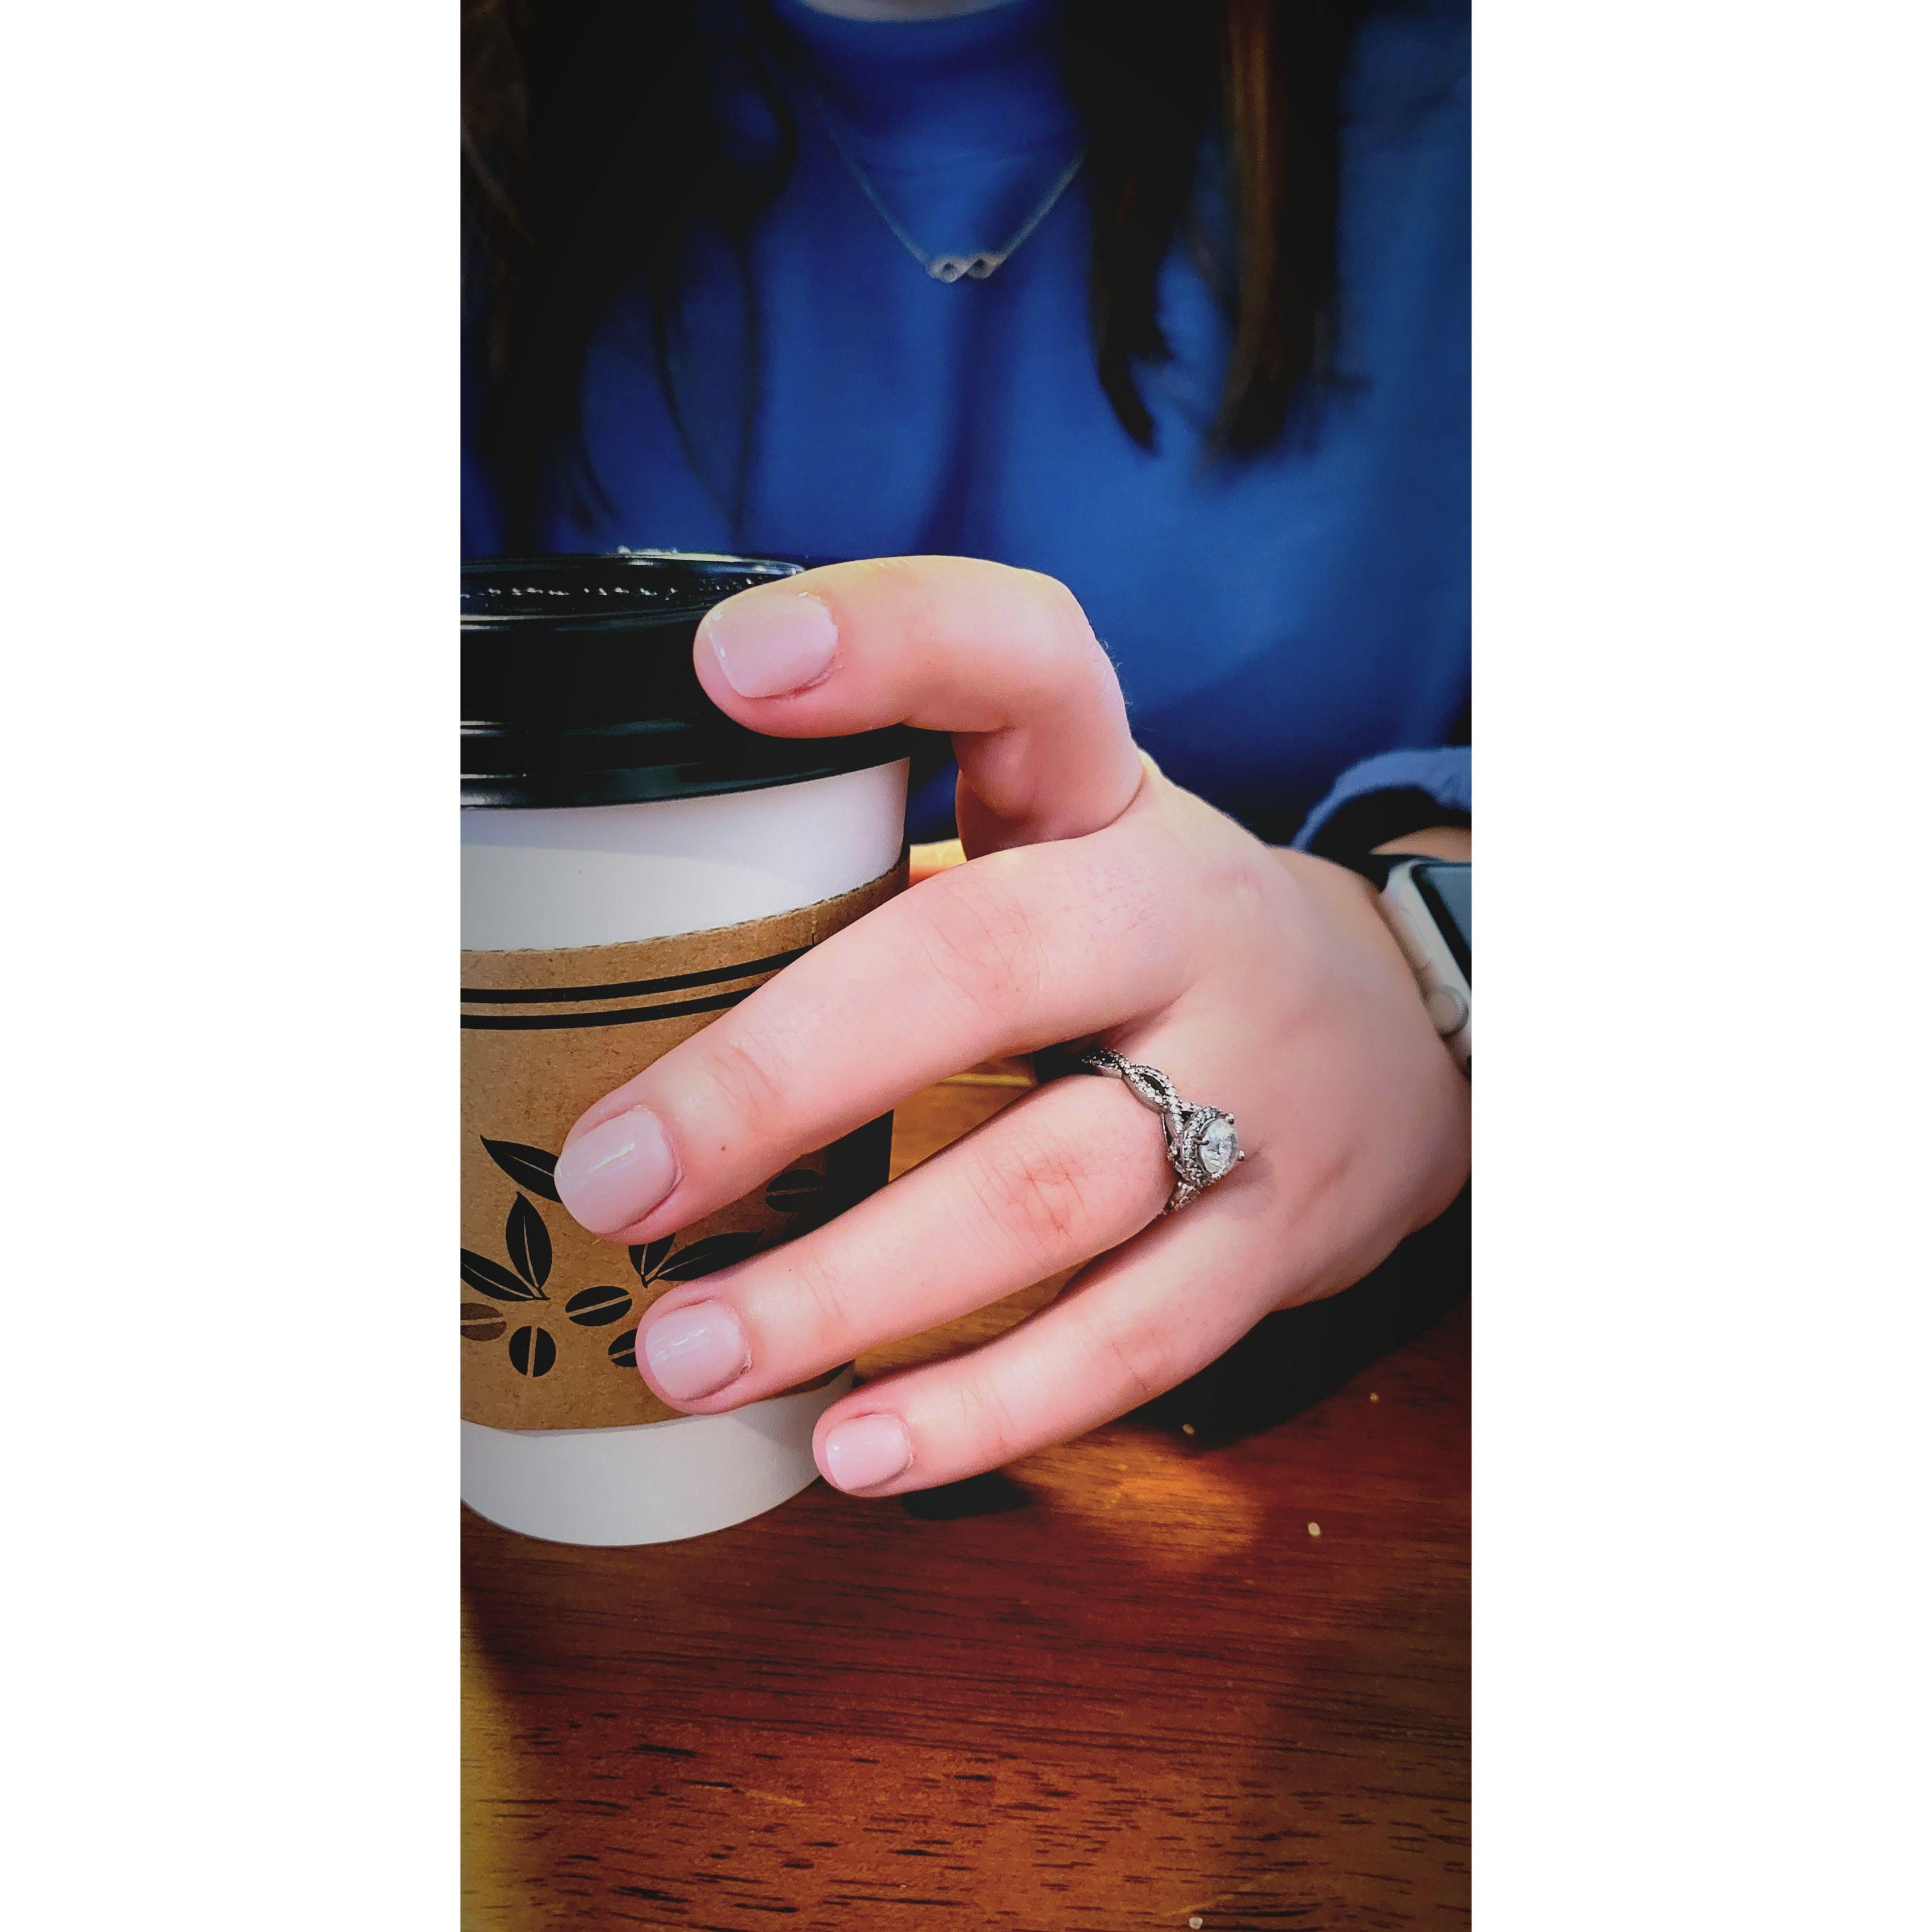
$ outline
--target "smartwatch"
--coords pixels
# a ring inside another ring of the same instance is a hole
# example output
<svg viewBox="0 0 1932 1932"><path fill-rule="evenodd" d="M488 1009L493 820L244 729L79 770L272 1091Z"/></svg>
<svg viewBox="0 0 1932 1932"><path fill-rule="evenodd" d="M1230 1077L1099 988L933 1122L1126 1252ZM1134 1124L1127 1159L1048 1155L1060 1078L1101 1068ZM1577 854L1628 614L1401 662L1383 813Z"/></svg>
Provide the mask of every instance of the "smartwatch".
<svg viewBox="0 0 1932 1932"><path fill-rule="evenodd" d="M1415 974L1430 1018L1466 1074L1469 1072L1471 1057L1471 864L1408 855L1366 855L1351 866L1381 888L1378 908Z"/></svg>

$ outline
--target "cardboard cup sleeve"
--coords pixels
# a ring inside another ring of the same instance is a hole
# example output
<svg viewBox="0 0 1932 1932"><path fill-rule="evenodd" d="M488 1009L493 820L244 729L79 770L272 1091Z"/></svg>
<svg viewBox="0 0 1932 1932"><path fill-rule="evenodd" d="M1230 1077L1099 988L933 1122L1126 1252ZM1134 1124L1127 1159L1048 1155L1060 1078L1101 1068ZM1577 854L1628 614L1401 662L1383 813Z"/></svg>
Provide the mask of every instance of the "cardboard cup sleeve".
<svg viewBox="0 0 1932 1932"><path fill-rule="evenodd" d="M851 892L777 916L700 932L610 945L463 953L461 1029L461 1412L464 1420L505 1430L589 1430L681 1420L652 1394L635 1366L638 1324L653 1300L670 1288L774 1246L829 1220L885 1182L890 1152L890 1114L794 1162L758 1190L676 1234L627 1250L584 1232L560 1205L552 1172L566 1130L590 1105L746 997L801 953L890 898L905 884L904 862Z"/></svg>

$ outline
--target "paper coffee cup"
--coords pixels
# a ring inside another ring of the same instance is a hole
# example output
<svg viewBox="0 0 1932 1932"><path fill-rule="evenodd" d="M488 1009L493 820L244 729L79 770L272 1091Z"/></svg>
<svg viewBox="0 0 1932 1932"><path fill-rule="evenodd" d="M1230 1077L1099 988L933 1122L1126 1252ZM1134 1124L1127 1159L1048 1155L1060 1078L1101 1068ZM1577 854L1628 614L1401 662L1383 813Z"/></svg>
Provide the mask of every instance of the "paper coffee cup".
<svg viewBox="0 0 1932 1932"><path fill-rule="evenodd" d="M586 1234L559 1205L551 1172L565 1131L589 1104L738 1001L797 955L902 887L908 735L895 730L844 740L773 740L743 730L710 705L690 664L697 621L722 597L795 568L754 560L652 554L472 564L464 569L462 1498L490 1521L542 1539L599 1546L664 1541L717 1529L773 1508L814 1480L810 1438L818 1414L850 1384L850 1372L722 1416L683 1417L657 1402L634 1366L638 1320L659 1294L817 1226L885 1180L890 1116L797 1162L756 1192L668 1238L629 1250Z"/></svg>

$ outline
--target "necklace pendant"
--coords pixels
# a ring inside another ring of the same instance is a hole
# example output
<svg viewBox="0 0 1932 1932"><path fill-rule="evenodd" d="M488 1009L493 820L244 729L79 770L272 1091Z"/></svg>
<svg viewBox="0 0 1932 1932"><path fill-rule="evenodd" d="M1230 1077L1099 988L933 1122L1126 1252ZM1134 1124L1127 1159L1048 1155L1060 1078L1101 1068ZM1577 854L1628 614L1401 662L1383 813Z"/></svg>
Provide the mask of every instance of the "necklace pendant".
<svg viewBox="0 0 1932 1932"><path fill-rule="evenodd" d="M933 279L950 285L962 279L987 280L1006 260L1004 254L981 252L967 256L946 255L934 256L926 263L926 272Z"/></svg>

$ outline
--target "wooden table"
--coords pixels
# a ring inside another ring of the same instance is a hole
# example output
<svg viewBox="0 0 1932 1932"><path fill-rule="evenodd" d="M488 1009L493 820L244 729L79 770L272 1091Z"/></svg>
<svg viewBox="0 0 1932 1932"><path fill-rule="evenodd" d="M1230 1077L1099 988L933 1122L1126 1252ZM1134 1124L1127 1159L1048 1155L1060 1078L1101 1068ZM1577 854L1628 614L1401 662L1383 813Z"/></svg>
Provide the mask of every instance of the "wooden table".
<svg viewBox="0 0 1932 1932"><path fill-rule="evenodd" d="M634 1550L585 1550L527 1541L464 1514L464 1771L465 1928L937 1928L1240 1932L1454 1926L1468 1918L1468 1221L1460 1208L1348 1296L1273 1318L1204 1376L1126 1420L995 1475L895 1502L849 1499L821 1484L764 1518L694 1542ZM900 1112L894 1166L900 1171L1014 1096L1022 1076L997 1064L933 1089ZM968 1323L861 1361L862 1373L989 1334L1052 1292L1049 1284Z"/></svg>

